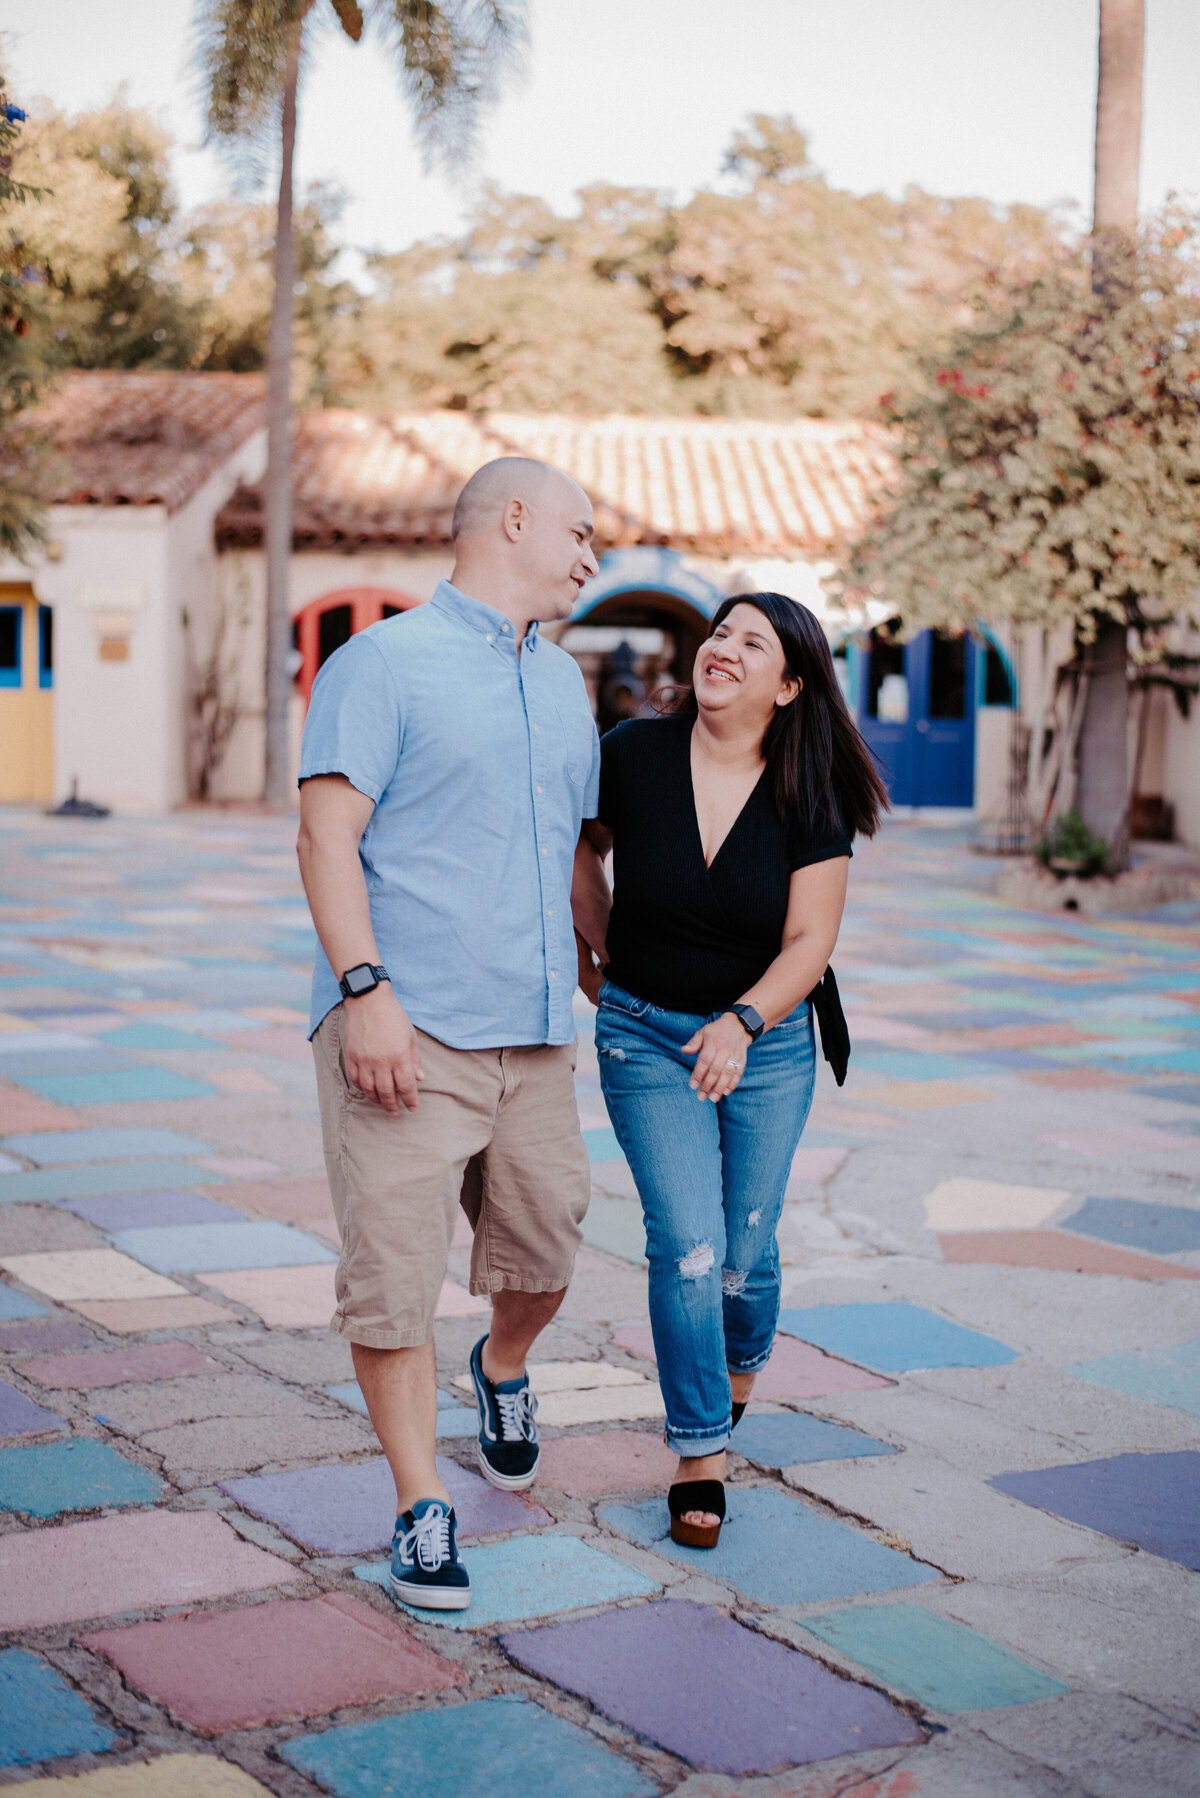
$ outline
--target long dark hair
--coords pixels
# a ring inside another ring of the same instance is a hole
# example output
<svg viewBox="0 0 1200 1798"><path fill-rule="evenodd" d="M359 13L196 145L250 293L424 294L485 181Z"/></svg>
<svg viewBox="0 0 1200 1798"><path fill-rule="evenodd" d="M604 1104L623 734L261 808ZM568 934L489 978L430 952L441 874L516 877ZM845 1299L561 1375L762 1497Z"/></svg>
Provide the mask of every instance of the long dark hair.
<svg viewBox="0 0 1200 1798"><path fill-rule="evenodd" d="M789 674L802 683L800 693L786 706L777 708L764 736L763 748L778 813L784 819L797 818L805 832L820 836L844 829L847 834L873 835L890 800L873 755L853 720L837 682L828 641L816 616L800 603L773 591L731 595L717 610L708 629L710 638L737 604L751 605L769 621L780 641ZM688 689L673 709L695 720L699 712L694 689Z"/></svg>

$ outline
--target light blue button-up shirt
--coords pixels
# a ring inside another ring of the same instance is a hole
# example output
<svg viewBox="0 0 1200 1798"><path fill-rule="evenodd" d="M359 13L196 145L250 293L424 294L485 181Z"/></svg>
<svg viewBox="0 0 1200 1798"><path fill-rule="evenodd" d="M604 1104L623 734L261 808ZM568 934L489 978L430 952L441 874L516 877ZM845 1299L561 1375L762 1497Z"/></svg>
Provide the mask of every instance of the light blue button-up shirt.
<svg viewBox="0 0 1200 1798"><path fill-rule="evenodd" d="M577 963L570 900L574 852L582 819L596 815L600 749L582 675L573 659L530 627L519 652L510 619L442 580L431 602L374 625L337 650L316 677L304 734L299 779L340 772L376 806L359 848L377 945L397 997L417 1027L452 1047L469 1049L572 1042ZM319 949L314 970L310 1034L341 997L336 974Z"/></svg>

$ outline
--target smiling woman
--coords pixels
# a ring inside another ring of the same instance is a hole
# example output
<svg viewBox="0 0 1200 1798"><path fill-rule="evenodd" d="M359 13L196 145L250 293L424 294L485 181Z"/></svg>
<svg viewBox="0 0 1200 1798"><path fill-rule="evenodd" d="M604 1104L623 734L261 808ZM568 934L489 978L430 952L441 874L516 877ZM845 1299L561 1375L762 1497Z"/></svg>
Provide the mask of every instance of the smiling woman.
<svg viewBox="0 0 1200 1798"><path fill-rule="evenodd" d="M670 1494L673 1539L699 1547L715 1546L724 1512L725 1447L773 1345L780 1290L776 1229L792 1160L810 1107L815 1046L808 997L825 974L839 929L854 833L872 834L886 799L878 773L841 697L824 633L808 609L778 594L751 594L722 604L695 659L692 689L676 716L623 723L603 739L599 821L585 827L595 853L613 852L615 888L608 928L577 910L577 924L606 967L595 1034L602 1084L615 1132L633 1170L645 1212L651 1317L671 1447L680 1455L679 1477Z"/></svg>

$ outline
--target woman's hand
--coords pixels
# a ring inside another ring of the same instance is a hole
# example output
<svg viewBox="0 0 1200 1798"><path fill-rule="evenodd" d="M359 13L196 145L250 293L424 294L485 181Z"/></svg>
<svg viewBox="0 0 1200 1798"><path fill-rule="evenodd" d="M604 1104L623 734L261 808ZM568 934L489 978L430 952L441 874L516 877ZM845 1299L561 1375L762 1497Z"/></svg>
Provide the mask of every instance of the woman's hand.
<svg viewBox="0 0 1200 1798"><path fill-rule="evenodd" d="M715 1103L735 1089L744 1070L747 1054L753 1046L747 1032L735 1014L727 1012L705 1025L681 1048L683 1054L695 1054L697 1059L689 1082L701 1100L708 1099Z"/></svg>

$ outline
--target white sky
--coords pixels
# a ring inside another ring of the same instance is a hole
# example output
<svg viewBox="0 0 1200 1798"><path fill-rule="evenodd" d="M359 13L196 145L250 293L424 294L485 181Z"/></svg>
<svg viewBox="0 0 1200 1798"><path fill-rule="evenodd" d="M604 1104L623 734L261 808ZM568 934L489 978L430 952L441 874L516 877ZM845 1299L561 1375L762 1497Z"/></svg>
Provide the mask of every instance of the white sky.
<svg viewBox="0 0 1200 1798"><path fill-rule="evenodd" d="M568 208L575 188L599 180L664 188L681 197L715 178L732 131L752 112L791 112L809 134L812 156L836 184L861 192L917 184L937 193L1090 206L1097 0L736 0L533 0L533 44L527 73L487 121L475 170L455 181L425 173L386 56L376 45L346 43L336 26L318 38L302 106L298 157L300 180L335 179L349 194L346 240L362 248L396 249L418 237L456 232L481 176ZM186 205L230 191L228 170L200 144L202 124L189 58L192 0L5 0L0 20L16 100L44 94L70 111L100 105L125 81L132 101L155 110L177 135L176 179ZM1152 208L1173 188L1200 200L1200 0L1149 0L1141 201ZM332 17L329 0L318 0L314 15Z"/></svg>

